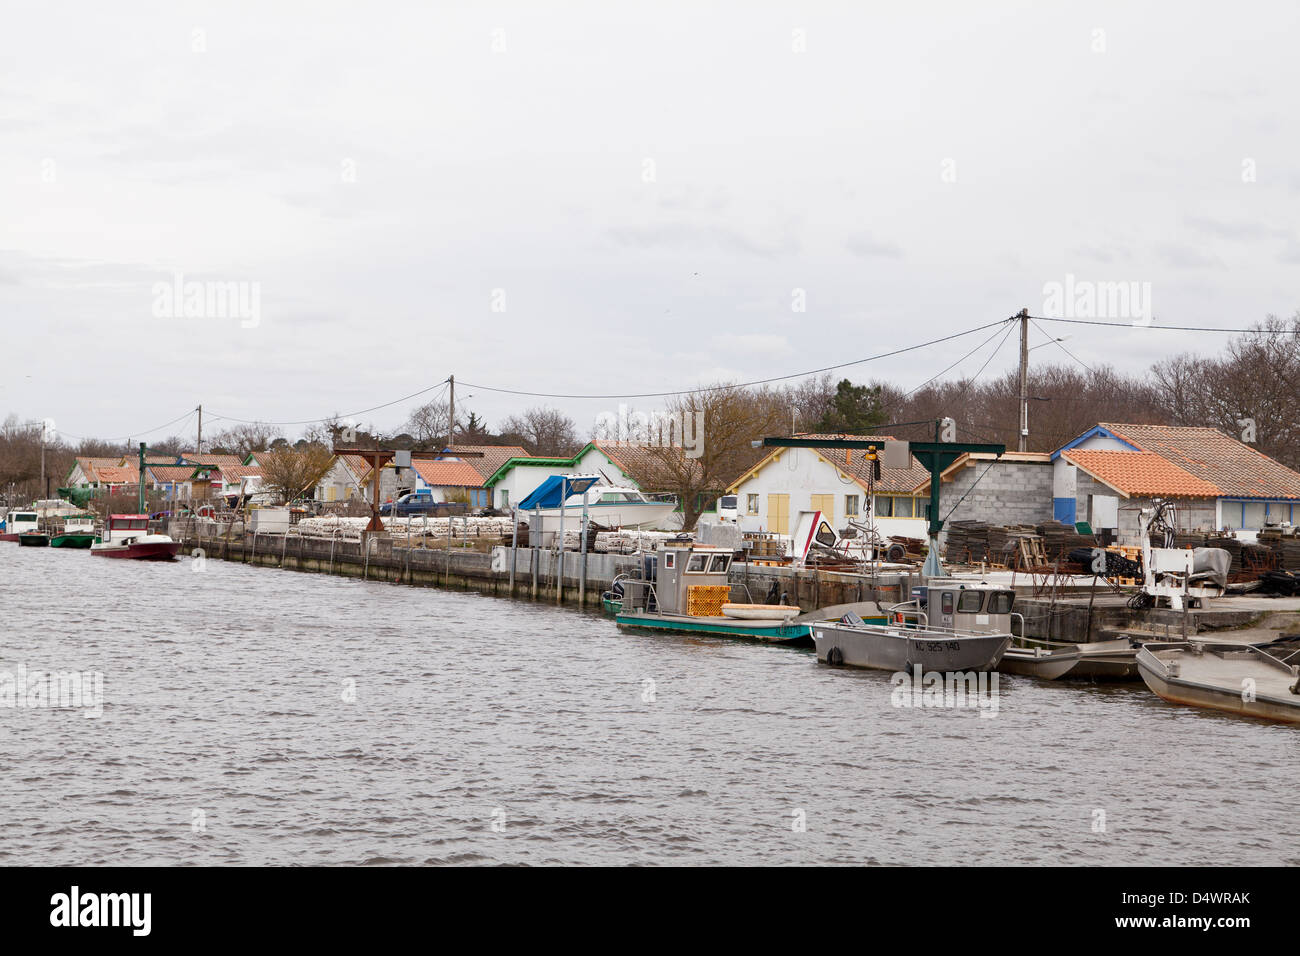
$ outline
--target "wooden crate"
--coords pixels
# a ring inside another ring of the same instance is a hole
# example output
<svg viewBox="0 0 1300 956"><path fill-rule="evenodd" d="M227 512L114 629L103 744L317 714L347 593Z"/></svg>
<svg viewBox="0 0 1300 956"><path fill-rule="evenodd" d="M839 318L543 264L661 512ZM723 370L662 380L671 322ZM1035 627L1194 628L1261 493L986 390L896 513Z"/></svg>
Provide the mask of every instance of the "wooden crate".
<svg viewBox="0 0 1300 956"><path fill-rule="evenodd" d="M691 616L722 616L722 605L730 601L730 585L697 585L687 587L688 605L687 613Z"/></svg>

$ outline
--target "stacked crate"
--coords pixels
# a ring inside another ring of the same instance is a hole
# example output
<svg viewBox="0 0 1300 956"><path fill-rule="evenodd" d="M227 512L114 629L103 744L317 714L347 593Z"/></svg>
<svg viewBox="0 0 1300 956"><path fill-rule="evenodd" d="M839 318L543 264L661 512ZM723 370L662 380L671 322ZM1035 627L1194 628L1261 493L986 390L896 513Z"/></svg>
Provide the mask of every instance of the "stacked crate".
<svg viewBox="0 0 1300 956"><path fill-rule="evenodd" d="M722 605L728 603L730 599L730 585L696 585L687 587L688 597L688 607L687 611L690 616L722 616Z"/></svg>

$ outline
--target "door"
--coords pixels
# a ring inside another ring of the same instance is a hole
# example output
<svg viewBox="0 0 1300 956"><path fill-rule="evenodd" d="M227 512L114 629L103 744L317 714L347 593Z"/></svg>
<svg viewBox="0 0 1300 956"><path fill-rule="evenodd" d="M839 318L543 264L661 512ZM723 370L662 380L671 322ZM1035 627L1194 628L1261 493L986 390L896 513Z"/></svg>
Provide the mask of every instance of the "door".
<svg viewBox="0 0 1300 956"><path fill-rule="evenodd" d="M789 493L785 494L768 494L768 525L767 530L772 533L789 534Z"/></svg>
<svg viewBox="0 0 1300 956"><path fill-rule="evenodd" d="M811 508L815 511L821 511L825 519L833 527L835 522L834 507L834 502L835 496L832 494L819 494L811 496Z"/></svg>

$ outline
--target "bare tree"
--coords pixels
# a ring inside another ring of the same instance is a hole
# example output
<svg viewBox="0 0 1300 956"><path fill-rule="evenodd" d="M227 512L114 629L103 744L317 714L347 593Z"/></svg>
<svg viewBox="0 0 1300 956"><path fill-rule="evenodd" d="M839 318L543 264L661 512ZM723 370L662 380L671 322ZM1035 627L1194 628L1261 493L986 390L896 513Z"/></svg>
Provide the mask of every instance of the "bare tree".
<svg viewBox="0 0 1300 956"><path fill-rule="evenodd" d="M558 410L549 407L541 406L529 409L521 415L507 418L502 426L503 437L514 437L533 455L553 457L572 455L582 446L574 422Z"/></svg>
<svg viewBox="0 0 1300 956"><path fill-rule="evenodd" d="M209 452L239 455L242 458L253 452L265 450L277 439L283 439L283 432L277 427L269 425L253 423L240 423L216 434L207 444Z"/></svg>
<svg viewBox="0 0 1300 956"><path fill-rule="evenodd" d="M264 487L276 493L286 501L292 501L305 495L313 488L329 468L333 460L333 455L329 448L318 444L305 444L298 449L286 444L276 446L260 457Z"/></svg>

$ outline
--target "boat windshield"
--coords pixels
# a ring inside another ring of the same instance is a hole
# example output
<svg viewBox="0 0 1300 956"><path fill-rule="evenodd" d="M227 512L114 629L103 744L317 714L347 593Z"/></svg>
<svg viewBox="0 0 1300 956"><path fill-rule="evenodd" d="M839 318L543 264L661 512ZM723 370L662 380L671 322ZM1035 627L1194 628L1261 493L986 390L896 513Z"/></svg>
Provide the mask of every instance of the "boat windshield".
<svg viewBox="0 0 1300 956"><path fill-rule="evenodd" d="M1014 600L1014 592L1007 591L1005 592L996 592L990 595L988 606L988 613L993 614L1006 614L1010 613Z"/></svg>
<svg viewBox="0 0 1300 956"><path fill-rule="evenodd" d="M117 519L112 522L112 528L120 530L147 530L148 526L148 519L144 518L136 519Z"/></svg>
<svg viewBox="0 0 1300 956"><path fill-rule="evenodd" d="M730 559L730 555L722 554L716 554L711 557L709 568L709 573L726 573Z"/></svg>
<svg viewBox="0 0 1300 956"><path fill-rule="evenodd" d="M639 494L632 492L608 492L600 495L599 500L602 503L611 503L638 502L643 500Z"/></svg>
<svg viewBox="0 0 1300 956"><path fill-rule="evenodd" d="M689 561L686 569L687 573L705 573L706 567L707 555L699 554L692 554Z"/></svg>

